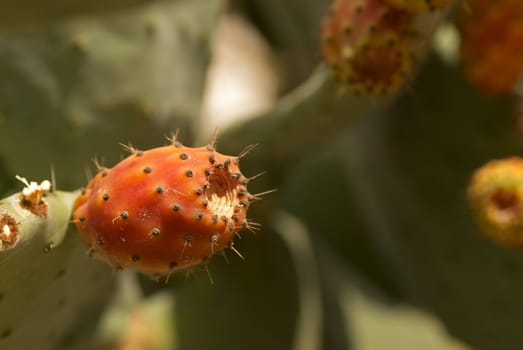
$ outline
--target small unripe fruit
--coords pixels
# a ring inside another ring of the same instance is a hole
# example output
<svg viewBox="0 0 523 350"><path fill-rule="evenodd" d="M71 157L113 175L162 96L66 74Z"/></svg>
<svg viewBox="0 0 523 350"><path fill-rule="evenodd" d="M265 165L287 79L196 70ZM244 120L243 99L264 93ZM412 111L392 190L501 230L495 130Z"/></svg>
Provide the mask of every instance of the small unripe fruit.
<svg viewBox="0 0 523 350"><path fill-rule="evenodd" d="M523 242L523 159L518 157L491 161L477 170L472 177L468 190L468 197L473 211L474 217L482 233L498 243L505 245L522 246Z"/></svg>

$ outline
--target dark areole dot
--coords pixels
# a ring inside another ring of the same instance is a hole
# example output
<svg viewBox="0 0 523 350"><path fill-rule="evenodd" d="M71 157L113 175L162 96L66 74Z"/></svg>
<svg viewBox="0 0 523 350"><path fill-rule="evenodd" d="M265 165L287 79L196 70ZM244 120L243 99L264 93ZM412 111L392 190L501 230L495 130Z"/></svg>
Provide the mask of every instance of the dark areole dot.
<svg viewBox="0 0 523 350"><path fill-rule="evenodd" d="M153 228L150 233L153 236L158 236L160 233L160 229L156 228Z"/></svg>

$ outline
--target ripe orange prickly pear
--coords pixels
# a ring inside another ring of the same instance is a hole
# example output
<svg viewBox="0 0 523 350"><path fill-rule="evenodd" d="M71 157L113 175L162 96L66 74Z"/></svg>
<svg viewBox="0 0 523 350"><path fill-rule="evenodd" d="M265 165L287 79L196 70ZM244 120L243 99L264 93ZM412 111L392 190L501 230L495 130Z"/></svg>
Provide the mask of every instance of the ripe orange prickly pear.
<svg viewBox="0 0 523 350"><path fill-rule="evenodd" d="M331 6L330 12L323 21L321 44L322 56L331 69L336 78L350 87L356 92L381 93L388 93L398 89L402 86L412 69L413 65L413 57L411 46L413 35L413 23L411 14L393 8L382 0L335 0Z"/></svg>
<svg viewBox="0 0 523 350"><path fill-rule="evenodd" d="M74 208L74 221L89 248L89 252L118 268L129 268L154 276L168 275L174 271L206 262L210 256L227 248L233 248L233 239L239 230L249 226L246 216L250 201L253 197L247 190L248 179L239 170L239 157L223 155L217 152L212 145L196 148L186 147L173 139L174 144L145 151L133 150L132 154L110 169L101 169L76 201Z"/></svg>
<svg viewBox="0 0 523 350"><path fill-rule="evenodd" d="M461 33L461 61L467 76L472 83L488 93L493 94L501 94L510 92L515 86L523 71L523 1L519 0L468 0L469 10L463 9L459 17L458 27Z"/></svg>

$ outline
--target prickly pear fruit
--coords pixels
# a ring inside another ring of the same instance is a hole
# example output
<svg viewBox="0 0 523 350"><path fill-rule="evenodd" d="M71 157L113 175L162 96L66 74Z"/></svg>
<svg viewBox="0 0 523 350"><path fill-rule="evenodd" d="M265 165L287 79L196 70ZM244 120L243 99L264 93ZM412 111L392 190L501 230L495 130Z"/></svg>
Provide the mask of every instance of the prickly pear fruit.
<svg viewBox="0 0 523 350"><path fill-rule="evenodd" d="M206 262L210 256L229 247L233 249L233 239L240 229L250 227L246 215L250 200L256 197L247 192L248 179L242 175L238 166L240 157L223 155L217 152L212 145L196 148L186 147L173 139L174 144L145 151L132 149L132 154L110 169L102 167L74 204L74 221L89 248L89 252L107 262L117 269L129 268L154 276L168 275L174 271Z"/></svg>
<svg viewBox="0 0 523 350"><path fill-rule="evenodd" d="M337 79L351 87L355 92L386 93L394 91L401 87L412 69L413 63L410 41L413 36L413 24L411 14L394 9L382 0L334 0L329 13L323 21L321 47L323 57Z"/></svg>
<svg viewBox="0 0 523 350"><path fill-rule="evenodd" d="M492 161L477 170L473 176L468 191L468 196L480 229L485 235L499 243L506 245L523 245L523 159L518 157Z"/></svg>
<svg viewBox="0 0 523 350"><path fill-rule="evenodd" d="M510 92L516 84L523 70L523 2L519 0L503 0L499 1L479 0L468 0L469 10L464 9L459 17L458 26L462 36L461 45L461 59L464 70L470 81L484 91L491 94L500 94Z"/></svg>
<svg viewBox="0 0 523 350"><path fill-rule="evenodd" d="M384 0L392 6L406 11L415 12L433 11L444 8L450 4L453 0Z"/></svg>

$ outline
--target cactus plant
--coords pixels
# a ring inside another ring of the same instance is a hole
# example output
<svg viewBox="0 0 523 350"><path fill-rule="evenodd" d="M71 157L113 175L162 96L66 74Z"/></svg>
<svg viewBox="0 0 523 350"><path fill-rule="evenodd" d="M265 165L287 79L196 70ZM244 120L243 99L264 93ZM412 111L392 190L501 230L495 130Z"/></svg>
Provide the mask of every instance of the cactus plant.
<svg viewBox="0 0 523 350"><path fill-rule="evenodd" d="M130 140L146 145L175 125L189 130L192 116L196 114L202 95L209 48L210 35L221 6L220 1L158 2L97 16L77 8L78 18L66 17L57 21L42 17L26 25L10 25L8 19L1 22L11 28L0 33L0 60L4 79L0 89L0 127L2 175L0 188L11 192L20 185L14 175L21 174L30 178L46 178L51 168L55 169L54 185L62 189L76 189L84 182L86 169L98 152L109 160L118 158L118 154L99 151L111 145ZM88 259L78 233L69 226L73 205L80 192L51 191L43 199L44 207L36 198L23 203L19 192L2 200L2 214L0 264L4 270L0 285L0 348L5 349L72 349L91 348L97 321L113 290L114 280L110 270ZM178 79L162 79L165 70L171 71ZM183 84L185 89L165 88L171 84ZM29 188L38 188L38 184L26 181ZM48 187L47 181L40 190L42 195ZM187 66L199 67L188 71ZM169 97L160 96L165 92Z"/></svg>
<svg viewBox="0 0 523 350"><path fill-rule="evenodd" d="M87 5L63 7L60 16L27 17L3 22L0 31L0 189L13 194L0 201L0 263L4 276L0 282L0 349L93 349L92 341L159 349L371 349L387 346L403 349L518 349L519 337L522 254L519 248L502 244L478 211L484 197L481 166L492 160L519 155L523 145L517 126L517 98L508 91L492 97L465 82L469 61L461 59L458 45L432 46L434 33L440 43L450 33L475 46L474 37L466 35L448 15L460 5L458 1L340 0L333 1L239 0L228 2L230 11L243 14L264 35L279 61L284 93L271 111L220 131L219 150L232 155L251 143L260 145L237 165L212 147L192 148L194 140L206 140L200 116L214 28L226 2L217 0L165 0L141 5L121 0L102 11L87 9ZM250 218L262 223L262 232L244 233L234 241L245 260L231 254L208 265L198 265L204 258L224 249L246 218L247 205ZM244 174L255 174L265 169L268 174L249 184L250 193L278 187L278 191L250 208ZM86 250L101 255L112 264L147 274L118 273L86 256ZM82 194L85 168L96 156L100 169ZM237 192L223 202L213 181L230 184ZM395 54L381 71L376 68L391 38ZM158 147L158 140L179 127L184 132L170 145ZM130 156L121 156L117 143L136 145ZM167 216L156 212L136 218L137 213L162 206L168 209ZM168 274L179 271L160 283L147 275ZM453 48L444 54L454 60L440 60L440 47ZM521 185L518 175L510 179L511 190ZM228 209L223 222L212 211ZM56 179L45 181L52 163ZM113 297L115 302L100 319L101 312ZM342 63L342 85L336 81ZM500 208L505 211L507 200L503 195ZM510 211L511 218L519 219L518 210ZM151 314L159 326L148 321Z"/></svg>
<svg viewBox="0 0 523 350"><path fill-rule="evenodd" d="M72 205L78 193L53 191L46 194L47 183L41 188L33 182L22 191L2 200L0 204L0 213L2 228L0 254L0 266L3 272L0 287L0 341L4 349L26 348L55 349L59 347L73 347L76 342L85 340L75 339L77 334L94 331L92 320L97 318L113 285L112 278L99 266L89 264L78 236L72 231L68 230ZM69 324L71 328L61 326L65 323Z"/></svg>

